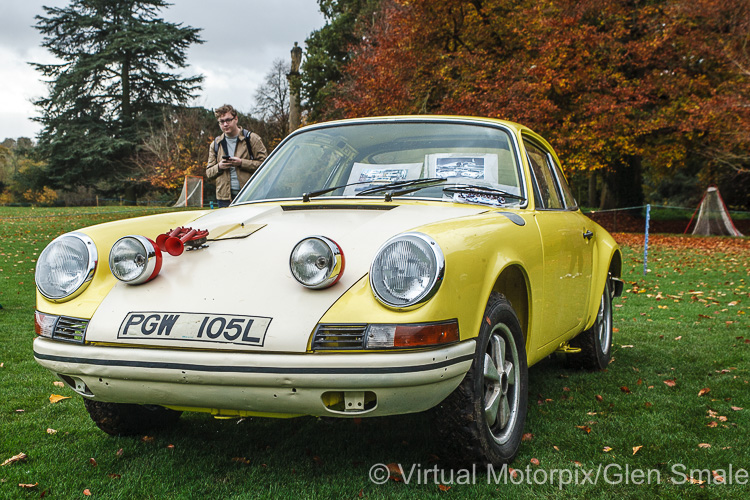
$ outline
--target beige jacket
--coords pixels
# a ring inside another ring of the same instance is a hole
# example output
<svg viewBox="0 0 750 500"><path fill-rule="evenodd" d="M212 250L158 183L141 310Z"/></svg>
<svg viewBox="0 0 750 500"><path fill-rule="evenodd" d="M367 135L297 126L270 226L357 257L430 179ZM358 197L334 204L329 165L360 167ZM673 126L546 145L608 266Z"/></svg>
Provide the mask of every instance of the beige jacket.
<svg viewBox="0 0 750 500"><path fill-rule="evenodd" d="M267 156L267 151L260 137L251 131L249 139L251 149L248 149L244 132L240 132L234 156L242 160L241 165L236 170L241 187L245 185L252 175ZM211 179L216 178L216 197L220 200L231 200L231 186L230 169L220 170L218 164L225 153L221 143L224 138L223 132L217 139L219 143L218 151L214 154L214 141L209 148L209 154L206 169L206 178ZM249 153L252 149L252 160Z"/></svg>

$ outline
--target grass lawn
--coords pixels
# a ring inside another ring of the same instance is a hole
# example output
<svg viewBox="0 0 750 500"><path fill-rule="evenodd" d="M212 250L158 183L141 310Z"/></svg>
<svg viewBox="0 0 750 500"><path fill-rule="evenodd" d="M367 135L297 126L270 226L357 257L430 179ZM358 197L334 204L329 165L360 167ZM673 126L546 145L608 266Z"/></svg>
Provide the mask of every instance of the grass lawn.
<svg viewBox="0 0 750 500"><path fill-rule="evenodd" d="M50 240L61 233L94 223L156 212L152 209L121 207L59 209L0 208L0 419L0 463L24 452L27 458L0 466L0 498L110 498L309 498L444 498L448 496L491 498L745 498L750 484L750 366L750 239L651 236L648 275L643 277L642 235L615 235L623 243L625 292L615 303L615 338L612 362L606 371L591 373L567 369L561 359L551 357L530 369L529 409L522 448L510 470L441 470L434 452L432 425L428 414L357 420L333 420L317 418L216 420L205 414L185 414L175 428L136 438L113 438L98 430L89 418L78 395L54 384L55 377L32 360L35 259ZM377 463L403 468L402 480L375 484L368 474ZM70 397L51 404L52 394Z"/></svg>

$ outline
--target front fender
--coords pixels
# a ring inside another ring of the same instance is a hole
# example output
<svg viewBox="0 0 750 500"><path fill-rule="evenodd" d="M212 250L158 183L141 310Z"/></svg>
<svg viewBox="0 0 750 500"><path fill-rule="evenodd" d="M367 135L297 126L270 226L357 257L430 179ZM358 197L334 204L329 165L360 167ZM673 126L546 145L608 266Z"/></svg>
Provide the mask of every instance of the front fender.
<svg viewBox="0 0 750 500"><path fill-rule="evenodd" d="M541 274L542 264L539 236L532 221L533 214L521 214L527 224L520 226L497 212L488 211L478 215L424 226L412 229L428 235L440 245L446 260L445 276L438 292L426 303L417 309L402 311L391 309L378 302L370 289L369 275L365 276L347 291L326 313L321 319L321 323L417 323L458 318L461 341L477 337L487 301L502 271L510 266L519 266L528 272Z"/></svg>

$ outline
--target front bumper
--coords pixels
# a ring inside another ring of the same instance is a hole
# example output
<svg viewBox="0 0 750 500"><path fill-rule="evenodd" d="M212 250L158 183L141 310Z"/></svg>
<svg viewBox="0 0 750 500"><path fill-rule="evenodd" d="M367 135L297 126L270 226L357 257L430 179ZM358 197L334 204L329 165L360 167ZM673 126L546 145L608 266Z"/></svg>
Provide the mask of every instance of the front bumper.
<svg viewBox="0 0 750 500"><path fill-rule="evenodd" d="M34 355L37 362L57 375L81 395L100 401L160 405L175 408L209 412L218 415L262 414L272 416L308 415L323 416L379 416L423 411L436 405L455 389L471 366L476 342L471 340L432 350L405 352L281 354L242 353L101 346L73 344L37 337L34 342ZM349 395L355 401L364 393L371 400L366 408L341 410L329 402L338 394Z"/></svg>

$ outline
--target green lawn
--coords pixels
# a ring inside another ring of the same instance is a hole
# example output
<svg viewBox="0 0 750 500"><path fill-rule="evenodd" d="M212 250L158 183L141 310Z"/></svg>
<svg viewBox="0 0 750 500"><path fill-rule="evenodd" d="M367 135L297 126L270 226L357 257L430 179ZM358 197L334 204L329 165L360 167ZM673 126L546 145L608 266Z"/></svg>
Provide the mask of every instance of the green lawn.
<svg viewBox="0 0 750 500"><path fill-rule="evenodd" d="M272 497L373 498L475 497L498 498L745 498L750 480L750 372L750 254L747 237L739 246L724 239L652 237L650 245L648 276L643 276L642 252L637 237L623 235L626 293L616 301L614 358L607 371L595 373L568 370L562 360L552 357L531 368L527 435L511 471L440 470L429 414L342 421L316 418L217 420L202 414L185 414L176 428L137 438L113 438L99 431L89 419L80 398L68 389L54 386L54 376L37 365L32 358L35 259L49 241L66 230L119 218L154 213L154 209L118 207L63 209L0 208L0 418L0 463L23 452L27 458L0 467L0 498L82 498L87 490L94 498L233 498ZM375 484L368 475L378 463L404 469L403 480ZM71 397L53 404L49 398L54 394Z"/></svg>

